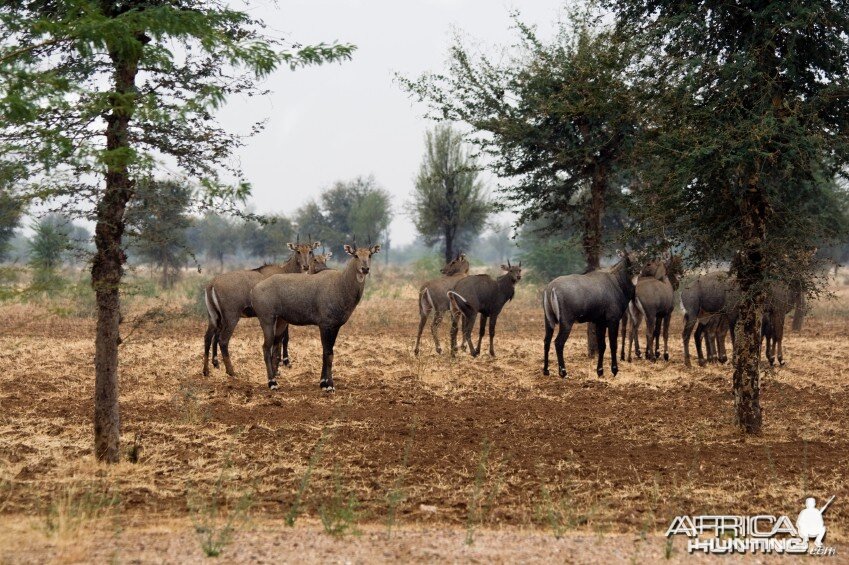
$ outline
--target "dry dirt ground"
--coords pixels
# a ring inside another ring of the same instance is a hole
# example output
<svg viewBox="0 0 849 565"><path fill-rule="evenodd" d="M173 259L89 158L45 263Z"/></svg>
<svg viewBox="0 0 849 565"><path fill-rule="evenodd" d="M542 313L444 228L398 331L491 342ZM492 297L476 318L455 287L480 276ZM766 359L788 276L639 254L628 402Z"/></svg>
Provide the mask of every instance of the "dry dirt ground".
<svg viewBox="0 0 849 565"><path fill-rule="evenodd" d="M568 380L541 376L542 319L533 290L525 289L499 319L495 359L436 356L427 333L421 357L411 355L417 319L413 286L367 296L340 334L336 350L336 394L319 391L320 345L315 329L297 328L292 331L292 368L282 370L278 392L266 390L257 321L242 321L230 346L239 376L231 379L218 369L205 379L201 374L202 319L185 315L152 318L130 334L121 348L121 399L124 463L109 468L94 463L91 454L93 320L54 316L48 308L29 304L3 304L0 364L0 562L181 562L204 559L203 546L231 531L221 553L229 561L379 562L384 561L509 561L620 562L689 561L680 538L669 546L662 534L678 514L786 514L795 518L806 496L837 497L825 516L836 564L849 558L849 436L848 294L840 287L837 301L817 307L800 335L789 332L784 342L787 366L766 371L762 378L763 434L746 438L734 428L729 366L683 367L680 340L680 314L674 314L669 363L621 363L619 376L595 377L595 363L586 359L583 327L578 327L567 347ZM322 516L337 535L326 534ZM295 518L295 528L285 526L286 516Z"/></svg>

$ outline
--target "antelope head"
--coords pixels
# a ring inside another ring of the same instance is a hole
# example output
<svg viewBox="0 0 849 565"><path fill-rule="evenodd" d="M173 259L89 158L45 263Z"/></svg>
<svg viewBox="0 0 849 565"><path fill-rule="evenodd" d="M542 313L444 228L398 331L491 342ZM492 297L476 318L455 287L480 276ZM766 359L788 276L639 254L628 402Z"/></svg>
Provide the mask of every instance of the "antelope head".
<svg viewBox="0 0 849 565"><path fill-rule="evenodd" d="M507 273L515 283L522 279L521 278L521 262L517 265L511 265L509 258L506 265L502 264L501 269L507 272Z"/></svg>
<svg viewBox="0 0 849 565"><path fill-rule="evenodd" d="M370 262L373 255L379 252L381 247L379 244L368 247L357 247L356 244L351 245L345 244L344 249L352 258L352 268L355 270L358 283L363 283L370 270Z"/></svg>
<svg viewBox="0 0 849 565"><path fill-rule="evenodd" d="M465 254L460 252L456 258L443 267L440 271L443 275L449 276L459 274L467 274L470 266Z"/></svg>
<svg viewBox="0 0 849 565"><path fill-rule="evenodd" d="M317 240L316 242L300 243L299 238L295 243L288 243L289 249L293 251L301 271L306 272L309 270L313 255L313 251L321 244Z"/></svg>

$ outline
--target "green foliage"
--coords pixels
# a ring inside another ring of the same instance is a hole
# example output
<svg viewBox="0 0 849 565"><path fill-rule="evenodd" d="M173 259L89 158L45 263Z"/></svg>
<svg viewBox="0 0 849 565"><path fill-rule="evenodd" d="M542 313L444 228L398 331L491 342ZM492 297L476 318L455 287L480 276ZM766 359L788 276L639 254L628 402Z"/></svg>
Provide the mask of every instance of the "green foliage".
<svg viewBox="0 0 849 565"><path fill-rule="evenodd" d="M245 221L241 227L240 243L247 254L262 260L271 262L278 261L290 254L287 243L295 241L296 236L292 221L281 215L265 216L266 223L259 223L251 221Z"/></svg>
<svg viewBox="0 0 849 565"><path fill-rule="evenodd" d="M67 219L55 214L50 214L34 222L31 226L33 234L29 241L29 263L34 273L32 285L32 289L38 291L58 290L65 282L57 272L74 249L74 243L72 239L74 227Z"/></svg>
<svg viewBox="0 0 849 565"><path fill-rule="evenodd" d="M472 241L481 231L492 208L482 184L478 179L478 167L463 145L462 135L448 126L438 126L426 133L426 150L415 184L411 202L407 205L416 228L429 246L440 243L446 262L456 257L461 250L468 250Z"/></svg>
<svg viewBox="0 0 849 565"><path fill-rule="evenodd" d="M458 40L450 49L448 70L443 74L426 74L417 81L401 80L408 90L431 107L430 117L466 123L474 130L472 140L489 159L494 172L506 182L500 207L519 210L519 223L545 219L565 229L579 222L588 262L597 261L601 247L601 216L609 199L621 197L623 180L619 166L633 139L636 125L634 98L626 73L632 47L599 23L599 17L590 10L571 13L550 44L538 39L534 30L515 17L519 45L502 51L498 64L485 56L477 56Z"/></svg>
<svg viewBox="0 0 849 565"><path fill-rule="evenodd" d="M636 185L634 213L641 229L688 247L690 263L700 264L729 259L740 250L736 265L745 293L778 278L804 285L814 284L817 263L800 259L814 247L839 240L847 234L846 190L832 180L845 172L849 157L849 98L843 95L849 88L849 12L841 3L819 0L803 3L788 1L754 3L744 9L732 1L702 1L686 3L661 3L645 0L605 3L616 13L618 29L638 39L641 49L635 79L641 93L640 109L645 125L633 162Z"/></svg>
<svg viewBox="0 0 849 565"><path fill-rule="evenodd" d="M334 489L333 494L329 501L319 506L319 515L325 532L336 537L343 537L348 534L359 535L356 523L359 519L358 502L353 492L346 497L344 496L341 478L341 472L337 464L333 471Z"/></svg>
<svg viewBox="0 0 849 565"><path fill-rule="evenodd" d="M198 252L203 251L209 260L217 260L223 270L224 259L228 254L232 255L237 251L241 236L239 226L232 220L225 216L213 213L207 213L201 218L194 221L191 231L187 236L191 247Z"/></svg>
<svg viewBox="0 0 849 565"><path fill-rule="evenodd" d="M22 213L22 203L9 189L5 187L0 178L0 261L6 257L9 250L9 245L11 240L14 236L15 229L18 227Z"/></svg>
<svg viewBox="0 0 849 565"><path fill-rule="evenodd" d="M262 23L217 1L192 0L176 3L135 0L119 3L78 0L48 3L0 3L0 120L4 125L0 140L6 154L25 165L25 176L47 175L28 186L27 197L40 200L73 193L80 200L98 200L103 189L96 182L66 177L67 166L79 172L102 173L106 167L135 169L153 167L157 155L166 155L176 160L183 172L202 180L204 204L244 199L250 187L245 182L222 183L221 170L242 178L226 157L242 144L242 136L228 133L216 124L214 112L232 94L252 95L261 92L254 79L265 77L281 64L293 67L349 59L354 49L351 45L288 46L264 33ZM128 147L105 147L100 132L106 125L101 123L94 131L88 126L111 111L130 115L136 133ZM144 70L144 77L128 95L114 90L114 58L134 62Z"/></svg>
<svg viewBox="0 0 849 565"><path fill-rule="evenodd" d="M388 228L392 218L390 195L386 190L379 186L373 176L356 178L350 181L339 181L322 193L318 201L310 201L299 209L296 213L297 230L301 237L308 236L325 244L339 258L346 256L342 245L352 242L356 236L357 243L364 246L370 237L373 243L382 243L385 247L388 236Z"/></svg>
<svg viewBox="0 0 849 565"><path fill-rule="evenodd" d="M137 182L135 198L131 202L126 214L130 240L130 249L138 253L142 259L159 267L162 273L161 284L163 288L172 288L188 255L186 230L192 223L187 213L194 192L186 183L173 180L160 180L146 178Z"/></svg>
<svg viewBox="0 0 849 565"><path fill-rule="evenodd" d="M528 270L528 276L537 282L545 283L558 276L584 272L585 267L584 257L581 252L580 245L575 239L562 239L549 235L542 231L535 231L534 224L530 224L521 231L519 242L519 257L523 264Z"/></svg>

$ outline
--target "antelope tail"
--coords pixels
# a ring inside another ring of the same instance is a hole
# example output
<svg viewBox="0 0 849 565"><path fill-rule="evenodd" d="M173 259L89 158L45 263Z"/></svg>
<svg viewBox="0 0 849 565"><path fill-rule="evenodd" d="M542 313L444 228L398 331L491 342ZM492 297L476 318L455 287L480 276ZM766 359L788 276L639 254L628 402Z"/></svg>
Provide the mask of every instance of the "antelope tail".
<svg viewBox="0 0 849 565"><path fill-rule="evenodd" d="M465 299L455 291L451 290L447 292L448 297L455 309L459 311L463 316L468 317L473 314L473 310Z"/></svg>
<svg viewBox="0 0 849 565"><path fill-rule="evenodd" d="M428 287L421 290L419 302L420 312L422 316L429 314L430 311L435 309L435 306L431 296Z"/></svg>
<svg viewBox="0 0 849 565"><path fill-rule="evenodd" d="M220 321L220 309L214 287L209 290L205 290L205 302L210 321L217 327Z"/></svg>
<svg viewBox="0 0 849 565"><path fill-rule="evenodd" d="M551 328L556 328L559 324L559 317L560 315L558 298L554 289L552 288L550 293L551 297L549 301L548 291L543 293L543 306L546 319Z"/></svg>

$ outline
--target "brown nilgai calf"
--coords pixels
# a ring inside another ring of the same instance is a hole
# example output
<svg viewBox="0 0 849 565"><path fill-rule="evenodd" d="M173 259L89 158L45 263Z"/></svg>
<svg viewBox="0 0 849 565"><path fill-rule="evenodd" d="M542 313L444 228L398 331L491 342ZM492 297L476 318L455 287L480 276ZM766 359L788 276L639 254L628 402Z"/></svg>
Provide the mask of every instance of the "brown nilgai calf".
<svg viewBox="0 0 849 565"><path fill-rule="evenodd" d="M458 320L462 319L463 342L468 344L470 354L474 357L478 356L488 320L489 324L489 355L495 357L493 341L497 319L505 304L513 298L516 284L521 278L521 264L512 266L508 260L507 265L501 265L501 269L507 272L496 279L486 274L465 277L457 282L452 290L447 291L452 318L451 339L451 356L456 355L457 343ZM470 336L478 313L481 317L478 345L474 347Z"/></svg>
<svg viewBox="0 0 849 565"><path fill-rule="evenodd" d="M327 266L327 262L332 256L332 251L326 251L321 254L315 254L311 257L308 270L308 274L314 274L331 269Z"/></svg>
<svg viewBox="0 0 849 565"><path fill-rule="evenodd" d="M738 305L740 297L735 277L724 272L712 272L700 276L685 286L681 293L681 304L684 317L684 328L682 334L685 366L691 367L689 343L693 330L696 329L695 341L699 365L703 366L708 362L726 362L725 337L730 328L733 348L734 334L733 326L736 321ZM707 358L704 357L702 349L702 336L706 336L707 348Z"/></svg>
<svg viewBox="0 0 849 565"><path fill-rule="evenodd" d="M420 316L420 322L414 352L415 356L419 354L421 337L429 316L433 312L433 319L431 329L435 346L436 353L441 355L442 351L438 336L438 330L444 315L450 308L450 303L447 292L453 289L457 282L468 276L469 264L465 254L460 253L457 257L443 267L440 272L443 276L426 282L420 287L418 304ZM452 324L456 322L452 316Z"/></svg>
<svg viewBox="0 0 849 565"><path fill-rule="evenodd" d="M350 258L344 269L340 271L329 269L314 276L304 277L291 274L275 274L257 283L251 292L251 304L264 333L263 354L267 372L268 387L273 390L277 388L278 363L276 357L278 351L276 347L289 325L303 326L312 325L319 327L323 351L320 385L323 390L330 392L335 390L332 371L335 342L340 329L347 321L362 298L366 279L370 271L371 257L380 251L380 245L358 248L353 244L344 247Z"/></svg>
<svg viewBox="0 0 849 565"><path fill-rule="evenodd" d="M631 325L631 336L628 340L628 361L631 362L632 345L636 351L637 359L641 356L638 335L639 324L645 319L646 350L646 358L652 362L660 357L659 344L660 336L662 331L664 343L664 352L663 357L666 362L669 358L668 347L669 325L674 307L674 293L679 285L679 278L683 272L681 256L670 255L662 260L651 262L644 267L638 278L635 288L635 297L629 304L626 315L628 322L622 326L622 352L621 359L625 360L624 353L627 325Z"/></svg>
<svg viewBox="0 0 849 565"><path fill-rule="evenodd" d="M618 373L617 354L617 340L620 324L626 309L634 294L634 278L639 272L634 253L621 253L621 260L610 269L558 277L548 284L543 295L543 305L545 324L543 375L549 375L549 351L555 328L559 328L555 343L560 378L567 376L563 351L574 323L595 323L598 348L597 375L602 377L606 333L610 342L611 370L614 376Z"/></svg>
<svg viewBox="0 0 849 565"><path fill-rule="evenodd" d="M272 275L282 273L303 273L308 271L314 255L313 251L321 242L297 243L287 243L293 254L284 264L267 264L255 269L234 271L218 275L207 285L204 296L208 314L208 326L204 341L204 353L203 376L209 376L209 350L213 346L213 367L218 368L217 350L219 345L227 374L231 376L235 375L229 351L229 341L240 319L254 316L250 301L250 291L260 281ZM284 363L288 364L288 354L284 358Z"/></svg>

